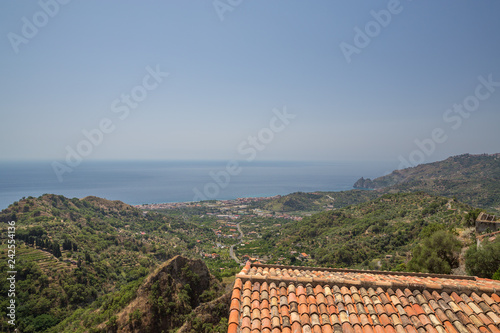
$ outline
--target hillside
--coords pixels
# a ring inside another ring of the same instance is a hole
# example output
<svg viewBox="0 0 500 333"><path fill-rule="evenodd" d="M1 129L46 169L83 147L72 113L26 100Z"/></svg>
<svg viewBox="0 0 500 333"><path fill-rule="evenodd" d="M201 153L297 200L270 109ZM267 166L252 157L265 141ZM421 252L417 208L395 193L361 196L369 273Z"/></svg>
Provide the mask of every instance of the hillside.
<svg viewBox="0 0 500 333"><path fill-rule="evenodd" d="M451 199L430 195L422 192L401 194L386 194L376 199L364 203L313 215L305 218L301 221L289 223L280 228L265 234L261 240L257 240L237 250L240 256L250 251L250 255L266 254L287 264L313 266L361 268L366 269L394 269L408 260L408 252L420 241L423 230L458 230L467 227L470 206ZM302 257L299 253L305 253L308 257Z"/></svg>
<svg viewBox="0 0 500 333"><path fill-rule="evenodd" d="M300 211L312 212L323 211L327 209L335 209L367 201L377 197L381 194L373 191L355 190L349 190L351 191L333 192L318 192L310 193L298 192L283 196L279 198L260 202L255 205L267 210L277 212L296 212Z"/></svg>
<svg viewBox="0 0 500 333"><path fill-rule="evenodd" d="M119 300L121 295L117 294L107 298L99 308L93 310L85 319L90 320L102 312L106 312L113 308L118 309L109 320L98 325L96 331L115 333L150 332L167 332L178 329L183 326L185 332L204 332L199 328L200 322L209 323L216 328L220 321L224 322L229 308L229 297L227 293L218 298L214 299L214 295L220 295L223 291L223 285L210 274L206 265L200 260L192 260L181 256L177 256L162 264L143 280L127 303L120 304ZM80 327L79 320L81 320L80 314L75 314L49 331L51 332L76 332ZM211 299L212 303L205 303ZM220 327L225 329L224 323ZM198 308L200 304L204 305Z"/></svg>
<svg viewBox="0 0 500 333"><path fill-rule="evenodd" d="M316 212L340 208L365 202L377 198L386 193L411 192L423 191L431 194L453 198L476 207L483 208L493 212L500 213L500 154L484 155L475 155L466 154L452 157L442 161L419 165L415 167L401 170L396 170L389 174L372 180L361 177L353 186L354 190L338 192L317 192L309 193L297 192L259 203L259 207L266 210L278 212L294 212L303 211Z"/></svg>
<svg viewBox="0 0 500 333"><path fill-rule="evenodd" d="M177 255L195 256L197 249L195 240L208 244L215 240L215 236L210 230L184 220L152 212L147 213L118 201L111 201L94 197L68 199L62 196L48 194L37 198L26 198L14 203L0 213L0 222L16 221L16 255L17 285L20 291L17 295L18 328L24 332L44 332L75 313L84 319L80 324L79 329L94 327L109 320L119 309L130 301L142 280L163 262ZM3 238L0 245L0 293L7 295L8 286L5 275L7 271L7 240ZM118 300L115 307L90 315L90 309L98 307L114 292ZM8 299L2 298L0 302L0 326L2 332L6 329L5 315ZM7 223L0 223L1 232L7 235Z"/></svg>
<svg viewBox="0 0 500 333"><path fill-rule="evenodd" d="M493 212L499 203L500 159L498 155L460 155L443 161L394 172L390 175L372 180L361 179L356 185L375 189L337 192L294 193L268 200L241 202L212 202L169 209L144 211L120 202L94 197L68 199L59 195L47 194L38 198L28 197L14 203L0 213L0 232L7 235L7 221L16 221L17 316L19 329L23 332L149 332L214 333L227 331L227 309L229 297L224 289L234 281L233 276L240 268L233 255L242 260L251 257L268 263L370 269L454 272L464 274L465 249L474 241L474 233L471 224L479 206ZM452 261L429 268L425 250L451 239ZM0 239L0 293L7 294L7 239ZM5 319L8 298L0 300L0 331L8 331ZM489 278L497 271L496 264L491 264L495 271L482 274ZM416 254L420 260L411 260Z"/></svg>
<svg viewBox="0 0 500 333"><path fill-rule="evenodd" d="M442 161L419 165L415 167L394 171L390 174L373 180L361 178L354 184L354 188L375 189L382 193L408 192L423 191L433 194L451 198L455 197L459 200L474 206L496 211L500 211L500 154L484 155L475 155L466 154L452 157Z"/></svg>

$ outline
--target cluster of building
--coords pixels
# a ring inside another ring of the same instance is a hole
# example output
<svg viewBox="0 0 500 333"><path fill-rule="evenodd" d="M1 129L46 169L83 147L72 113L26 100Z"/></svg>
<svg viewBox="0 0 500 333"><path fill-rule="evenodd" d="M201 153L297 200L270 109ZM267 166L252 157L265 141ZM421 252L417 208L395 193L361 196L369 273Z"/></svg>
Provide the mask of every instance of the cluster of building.
<svg viewBox="0 0 500 333"><path fill-rule="evenodd" d="M280 198L281 194L276 196L268 197L258 197L240 198L229 200L219 200L215 203L211 201L203 202L184 202L162 203L147 204L135 205L136 208L148 210L167 209L180 209L185 208L208 207L214 208L221 207L225 207L243 205L247 205L251 203L267 200Z"/></svg>
<svg viewBox="0 0 500 333"><path fill-rule="evenodd" d="M216 253L201 253L202 257L206 259L219 259L220 257L220 255Z"/></svg>
<svg viewBox="0 0 500 333"><path fill-rule="evenodd" d="M212 229L215 234L217 237L230 238L238 238L240 235L237 229L237 224L231 222L227 222L222 220L217 220L220 224L219 228L217 229Z"/></svg>

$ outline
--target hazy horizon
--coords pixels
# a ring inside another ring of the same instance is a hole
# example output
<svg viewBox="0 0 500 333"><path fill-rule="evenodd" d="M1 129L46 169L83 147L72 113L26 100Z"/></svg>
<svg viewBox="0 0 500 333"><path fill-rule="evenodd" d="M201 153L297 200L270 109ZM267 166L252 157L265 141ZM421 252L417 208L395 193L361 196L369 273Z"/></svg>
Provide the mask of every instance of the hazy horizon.
<svg viewBox="0 0 500 333"><path fill-rule="evenodd" d="M117 2L43 0L38 2L4 2L0 4L0 27L1 91L0 156L2 160L24 160L71 161L64 166L73 168L85 160L244 160L334 161L365 160L393 161L397 165L413 165L441 160L454 155L498 152L500 113L500 45L498 41L500 3L491 1L482 2L380 1L361 3L318 1L313 5L299 1L238 1L221 9L210 2Z"/></svg>

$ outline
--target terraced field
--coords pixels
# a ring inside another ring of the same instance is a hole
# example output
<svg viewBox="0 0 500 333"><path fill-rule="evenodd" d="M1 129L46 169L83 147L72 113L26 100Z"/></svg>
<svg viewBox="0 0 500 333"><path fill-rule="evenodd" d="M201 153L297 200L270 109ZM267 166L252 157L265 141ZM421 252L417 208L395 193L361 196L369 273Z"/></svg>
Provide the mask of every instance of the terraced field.
<svg viewBox="0 0 500 333"><path fill-rule="evenodd" d="M16 262L22 261L25 262L29 262L38 265L44 273L51 271L69 270L73 269L77 267L76 265L66 263L55 258L52 254L42 250L29 247L22 245L16 248ZM0 261L6 263L8 259L7 257L8 253L6 244L2 244L0 247ZM64 252L62 258L65 258L65 254Z"/></svg>

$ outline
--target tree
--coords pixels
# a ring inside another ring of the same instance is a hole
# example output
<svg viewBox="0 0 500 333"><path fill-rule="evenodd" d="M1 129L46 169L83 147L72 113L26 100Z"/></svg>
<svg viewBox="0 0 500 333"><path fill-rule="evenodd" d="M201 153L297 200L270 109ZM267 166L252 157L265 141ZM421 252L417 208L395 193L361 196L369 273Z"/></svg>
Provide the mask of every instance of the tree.
<svg viewBox="0 0 500 333"><path fill-rule="evenodd" d="M141 310L137 308L133 311L133 312L129 314L129 323L131 323L135 325L137 324L137 325L141 324L142 314Z"/></svg>
<svg viewBox="0 0 500 333"><path fill-rule="evenodd" d="M55 257L58 258L62 256L59 243L56 241L54 241L52 245L52 252Z"/></svg>
<svg viewBox="0 0 500 333"><path fill-rule="evenodd" d="M43 331L57 324L58 320L51 315L49 314L42 314L33 319L33 324L32 322L34 329L38 332Z"/></svg>
<svg viewBox="0 0 500 333"><path fill-rule="evenodd" d="M408 270L411 271L442 274L451 274L451 269L458 266L458 257L461 246L460 241L451 233L445 230L439 230L423 240L421 244L417 245L412 252L413 257L408 264Z"/></svg>
<svg viewBox="0 0 500 333"><path fill-rule="evenodd" d="M474 226L475 224L475 222L479 215L483 210L481 209L474 209L468 213L465 219L466 219L466 225L469 226Z"/></svg>
<svg viewBox="0 0 500 333"><path fill-rule="evenodd" d="M500 269L500 239L496 239L495 241L491 242L484 240L479 249L475 243L468 249L465 256L466 262L466 269L468 274L486 278L492 278L495 273Z"/></svg>
<svg viewBox="0 0 500 333"><path fill-rule="evenodd" d="M71 251L73 247L73 245L71 241L72 240L70 240L66 238L64 241L62 247L63 245L63 250L67 250Z"/></svg>

